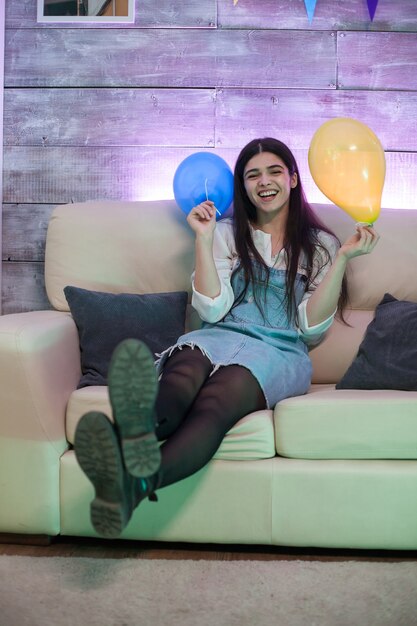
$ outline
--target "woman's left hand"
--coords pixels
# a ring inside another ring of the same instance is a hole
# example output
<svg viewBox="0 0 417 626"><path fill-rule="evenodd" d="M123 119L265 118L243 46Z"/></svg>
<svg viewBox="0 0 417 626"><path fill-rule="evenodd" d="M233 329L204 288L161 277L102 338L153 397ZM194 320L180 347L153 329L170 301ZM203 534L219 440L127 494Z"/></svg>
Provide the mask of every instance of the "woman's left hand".
<svg viewBox="0 0 417 626"><path fill-rule="evenodd" d="M344 256L348 260L360 255L369 254L375 247L380 237L374 229L373 227L365 225L358 225L356 227L357 232L342 245L339 251L339 255Z"/></svg>

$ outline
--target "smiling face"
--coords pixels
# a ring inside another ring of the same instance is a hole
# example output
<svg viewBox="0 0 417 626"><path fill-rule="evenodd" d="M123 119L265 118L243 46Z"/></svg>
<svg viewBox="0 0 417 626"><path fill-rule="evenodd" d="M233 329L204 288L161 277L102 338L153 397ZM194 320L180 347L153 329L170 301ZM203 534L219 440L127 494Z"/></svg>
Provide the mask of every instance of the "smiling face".
<svg viewBox="0 0 417 626"><path fill-rule="evenodd" d="M251 158L247 163L245 167L243 176L245 189L248 196L251 201L255 206L257 211L257 220L260 222L269 221L279 214L288 213L291 189L297 186L297 173L291 175L287 167L281 158L274 154L269 152L261 152Z"/></svg>

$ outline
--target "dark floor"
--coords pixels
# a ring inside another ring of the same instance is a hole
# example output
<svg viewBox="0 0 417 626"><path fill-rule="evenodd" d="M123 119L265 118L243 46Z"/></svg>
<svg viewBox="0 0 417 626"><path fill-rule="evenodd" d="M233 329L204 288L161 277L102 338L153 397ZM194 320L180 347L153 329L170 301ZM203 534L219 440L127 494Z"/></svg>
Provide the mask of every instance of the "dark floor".
<svg viewBox="0 0 417 626"><path fill-rule="evenodd" d="M48 537L8 535L2 534L0 538L0 555L43 556L108 558L115 559L122 558L194 560L274 560L369 561L397 562L402 561L417 561L417 551L353 550L310 548L293 548L276 546L246 545L197 544L111 540L105 540L75 537L56 537L49 541Z"/></svg>

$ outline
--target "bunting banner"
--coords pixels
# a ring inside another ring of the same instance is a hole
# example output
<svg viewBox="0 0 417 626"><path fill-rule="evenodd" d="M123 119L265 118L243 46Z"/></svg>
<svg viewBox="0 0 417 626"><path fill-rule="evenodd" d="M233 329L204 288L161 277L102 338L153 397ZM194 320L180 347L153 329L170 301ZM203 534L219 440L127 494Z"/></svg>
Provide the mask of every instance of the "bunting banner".
<svg viewBox="0 0 417 626"><path fill-rule="evenodd" d="M309 22L311 23L313 19L317 0L304 0L304 2ZM378 4L378 0L367 0L367 4L370 17L371 21L373 21L374 17ZM233 0L234 7L236 6L239 0Z"/></svg>
<svg viewBox="0 0 417 626"><path fill-rule="evenodd" d="M374 17L375 13L378 3L379 0L367 0L368 9L371 20L372 21Z"/></svg>
<svg viewBox="0 0 417 626"><path fill-rule="evenodd" d="M308 18L310 23L312 22L316 5L317 0L304 0L305 6L307 13Z"/></svg>

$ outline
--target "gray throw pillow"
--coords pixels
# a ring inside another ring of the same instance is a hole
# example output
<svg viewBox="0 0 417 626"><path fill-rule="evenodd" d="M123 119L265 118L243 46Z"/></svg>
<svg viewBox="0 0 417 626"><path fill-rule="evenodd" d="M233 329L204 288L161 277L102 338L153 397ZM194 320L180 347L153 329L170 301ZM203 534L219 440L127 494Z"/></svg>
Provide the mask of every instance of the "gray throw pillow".
<svg viewBox="0 0 417 626"><path fill-rule="evenodd" d="M176 343L180 335L184 333L186 310L188 297L186 291L166 293L144 294L119 294L91 291L72 286L68 286L63 290L78 331L81 355L81 365L82 375L78 388L93 385L106 385L109 362L114 349L125 338L135 338L144 341L155 355Z"/></svg>
<svg viewBox="0 0 417 626"><path fill-rule="evenodd" d="M417 303L398 300L390 294L386 293L376 309L373 321L369 324L356 356L353 362L337 385L335 389L384 389L417 390Z"/></svg>

